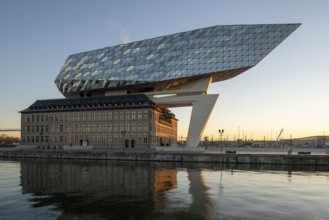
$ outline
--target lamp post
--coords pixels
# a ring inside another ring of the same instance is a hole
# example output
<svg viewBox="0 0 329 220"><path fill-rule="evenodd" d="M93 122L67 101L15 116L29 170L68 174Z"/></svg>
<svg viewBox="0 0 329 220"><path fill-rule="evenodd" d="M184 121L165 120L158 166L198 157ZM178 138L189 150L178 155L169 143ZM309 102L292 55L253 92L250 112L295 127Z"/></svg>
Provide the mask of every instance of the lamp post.
<svg viewBox="0 0 329 220"><path fill-rule="evenodd" d="M219 129L218 131L221 138L221 155L222 153L222 145L223 145L222 141L222 137L224 133L224 129Z"/></svg>
<svg viewBox="0 0 329 220"><path fill-rule="evenodd" d="M126 132L127 131L122 131L123 141L123 150L125 147L125 139L124 141L125 137L124 139Z"/></svg>

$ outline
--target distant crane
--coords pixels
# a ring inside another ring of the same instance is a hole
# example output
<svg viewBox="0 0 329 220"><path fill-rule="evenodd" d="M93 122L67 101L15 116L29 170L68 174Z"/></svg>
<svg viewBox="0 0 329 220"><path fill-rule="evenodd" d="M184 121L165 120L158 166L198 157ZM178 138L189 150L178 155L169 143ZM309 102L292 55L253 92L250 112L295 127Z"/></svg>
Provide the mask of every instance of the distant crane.
<svg viewBox="0 0 329 220"><path fill-rule="evenodd" d="M280 138L282 134L284 129L281 129L281 130L276 140L276 146L277 146Z"/></svg>

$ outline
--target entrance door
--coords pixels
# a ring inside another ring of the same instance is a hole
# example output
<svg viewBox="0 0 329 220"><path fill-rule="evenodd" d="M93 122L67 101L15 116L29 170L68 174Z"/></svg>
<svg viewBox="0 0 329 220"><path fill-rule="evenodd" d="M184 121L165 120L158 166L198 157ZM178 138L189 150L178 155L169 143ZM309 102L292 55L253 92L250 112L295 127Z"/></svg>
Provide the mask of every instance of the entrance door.
<svg viewBox="0 0 329 220"><path fill-rule="evenodd" d="M129 148L129 140L126 139L125 142L125 148Z"/></svg>
<svg viewBox="0 0 329 220"><path fill-rule="evenodd" d="M131 148L135 148L135 140L131 140Z"/></svg>

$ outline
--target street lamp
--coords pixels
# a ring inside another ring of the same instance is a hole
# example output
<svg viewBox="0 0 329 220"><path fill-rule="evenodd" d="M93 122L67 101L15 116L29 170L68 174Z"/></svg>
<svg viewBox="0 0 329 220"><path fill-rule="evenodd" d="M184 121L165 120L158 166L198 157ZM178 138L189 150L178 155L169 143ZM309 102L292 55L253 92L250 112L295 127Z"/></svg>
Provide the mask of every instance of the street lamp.
<svg viewBox="0 0 329 220"><path fill-rule="evenodd" d="M221 155L222 153L222 145L223 145L222 141L222 137L224 133L224 129L219 129L218 131L221 138Z"/></svg>
<svg viewBox="0 0 329 220"><path fill-rule="evenodd" d="M122 131L123 141L123 150L125 147L125 139L124 141L125 137L124 139L126 132L127 131Z"/></svg>

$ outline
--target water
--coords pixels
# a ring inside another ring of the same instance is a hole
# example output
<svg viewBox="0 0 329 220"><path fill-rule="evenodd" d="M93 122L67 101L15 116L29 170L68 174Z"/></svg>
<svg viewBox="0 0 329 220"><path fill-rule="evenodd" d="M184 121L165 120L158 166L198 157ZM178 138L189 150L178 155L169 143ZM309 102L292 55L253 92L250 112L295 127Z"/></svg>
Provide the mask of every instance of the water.
<svg viewBox="0 0 329 220"><path fill-rule="evenodd" d="M323 167L281 167L248 165L240 166L233 165L229 166L198 164L153 163L143 162L95 161L45 160L26 159L18 160L0 160L0 219L150 219L298 219L329 219L329 168Z"/></svg>

